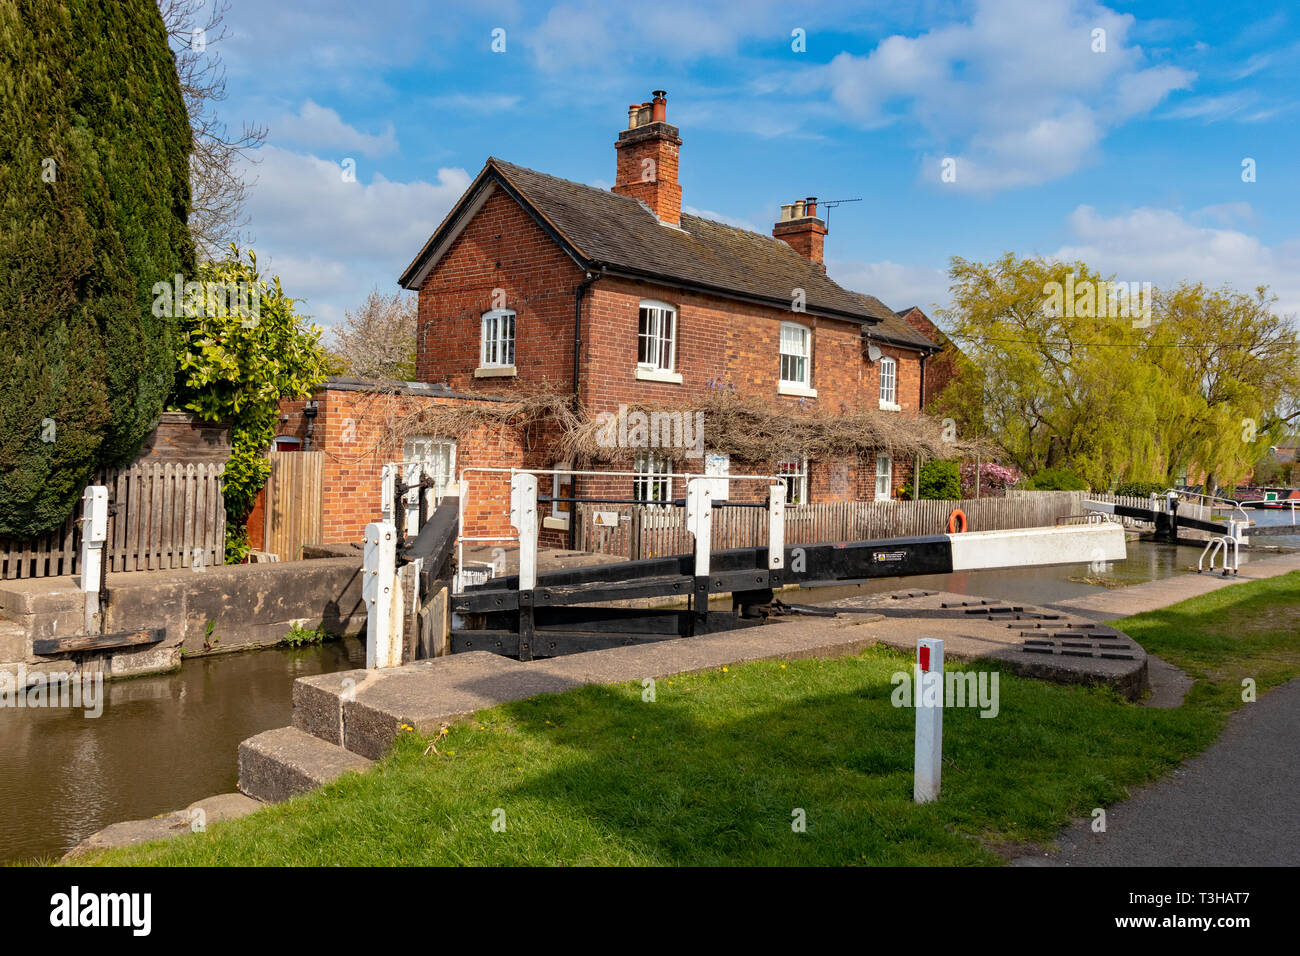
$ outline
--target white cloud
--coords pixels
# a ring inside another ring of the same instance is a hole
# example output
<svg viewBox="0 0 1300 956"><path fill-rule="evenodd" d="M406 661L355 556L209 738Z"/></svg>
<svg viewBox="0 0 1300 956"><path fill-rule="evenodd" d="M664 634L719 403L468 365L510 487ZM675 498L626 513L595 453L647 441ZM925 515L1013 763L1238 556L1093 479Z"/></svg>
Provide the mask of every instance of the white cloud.
<svg viewBox="0 0 1300 956"><path fill-rule="evenodd" d="M397 290L397 278L472 181L471 175L461 168L439 168L435 181L398 182L368 171L366 162L358 165L356 182L344 182L340 164L268 145L257 152L258 163L249 173L255 179L247 209L253 246L269 268L280 273L288 295L307 299L307 310L327 324L341 319L343 310L358 305L373 286L387 292Z"/></svg>
<svg viewBox="0 0 1300 956"><path fill-rule="evenodd" d="M1277 308L1282 314L1300 314L1300 238L1267 247L1258 237L1238 230L1199 224L1195 219L1223 219L1224 206L1207 207L1188 218L1172 210L1143 207L1107 218L1091 206L1080 205L1067 219L1075 241L1059 249L1052 257L1063 260L1082 260L1104 274L1115 274L1120 281L1150 282L1167 287L1185 280L1202 282L1212 287L1226 283L1241 291L1249 291L1258 285L1268 285L1279 297ZM1231 212L1236 218L1247 218L1248 210L1234 203Z"/></svg>
<svg viewBox="0 0 1300 956"><path fill-rule="evenodd" d="M1149 112L1174 90L1188 87L1196 75L1174 66L1149 66L1140 47L1125 44L1134 19L1089 2L1071 0L979 0L967 22L945 25L915 37L889 36L866 57L841 52L825 67L823 79L833 101L850 121L870 128L910 121L922 127L931 143L922 178L938 182L934 156L949 155L958 160L955 188L986 191L1046 182L1072 173L1090 159L1109 131L1127 119ZM1093 52L1093 30L1105 30L1105 52Z"/></svg>
<svg viewBox="0 0 1300 956"><path fill-rule="evenodd" d="M283 117L271 125L270 135L277 141L283 141L314 148L327 148L359 153L368 158L376 158L391 154L399 148L393 124L388 121L383 132L378 134L365 134L343 121L335 110L321 106L309 99L302 104L298 114Z"/></svg>

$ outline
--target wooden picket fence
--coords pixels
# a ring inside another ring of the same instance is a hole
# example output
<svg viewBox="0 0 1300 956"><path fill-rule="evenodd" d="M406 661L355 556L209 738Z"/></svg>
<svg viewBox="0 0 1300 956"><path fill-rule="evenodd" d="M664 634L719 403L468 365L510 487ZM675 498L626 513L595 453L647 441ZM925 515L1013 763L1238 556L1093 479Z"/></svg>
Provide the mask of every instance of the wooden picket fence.
<svg viewBox="0 0 1300 956"><path fill-rule="evenodd" d="M108 571L160 570L224 564L225 512L221 486L224 463L136 463L128 468L96 470L91 483L106 485L116 512L109 518L105 557ZM0 537L0 579L47 577L77 574L81 539L81 505L80 500L61 528L39 539L18 540Z"/></svg>
<svg viewBox="0 0 1300 956"><path fill-rule="evenodd" d="M967 517L969 531L1053 526L1058 518L1081 514L1084 492L1045 491L1004 498L830 502L786 507L785 516L785 540L788 545L830 541L866 540L942 533L953 510L959 507ZM577 503L576 547L580 550L619 555L633 560L692 552L694 540L685 527L685 507L669 505L614 505ZM762 546L767 543L767 514L763 508L726 506L714 510L712 540L713 550Z"/></svg>

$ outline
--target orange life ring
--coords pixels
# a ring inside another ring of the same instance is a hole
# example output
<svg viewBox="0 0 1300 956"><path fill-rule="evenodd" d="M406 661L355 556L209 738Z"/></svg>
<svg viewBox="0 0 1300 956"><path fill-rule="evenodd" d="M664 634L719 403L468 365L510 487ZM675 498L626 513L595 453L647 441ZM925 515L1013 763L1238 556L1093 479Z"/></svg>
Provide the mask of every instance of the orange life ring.
<svg viewBox="0 0 1300 956"><path fill-rule="evenodd" d="M963 533L967 530L968 524L967 517L961 509L957 508L952 511L948 519L947 528L948 533ZM960 529L956 528L959 521L960 523Z"/></svg>

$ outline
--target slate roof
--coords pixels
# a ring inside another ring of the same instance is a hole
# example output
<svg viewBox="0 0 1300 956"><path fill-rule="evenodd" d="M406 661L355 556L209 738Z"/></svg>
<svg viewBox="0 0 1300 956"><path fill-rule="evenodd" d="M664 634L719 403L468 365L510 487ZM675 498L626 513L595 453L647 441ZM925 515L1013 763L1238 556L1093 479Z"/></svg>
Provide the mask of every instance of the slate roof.
<svg viewBox="0 0 1300 956"><path fill-rule="evenodd" d="M868 331L872 339L879 339L902 346L938 351L939 345L916 330L901 317L906 312L896 313L887 309L878 299L863 293L853 293L861 298L868 308L881 310L880 314L880 322Z"/></svg>
<svg viewBox="0 0 1300 956"><path fill-rule="evenodd" d="M872 297L844 289L781 240L684 213L680 229L662 225L646 205L627 197L535 171L492 157L466 193L399 279L405 288L417 289L419 276L447 231L460 227L459 217L486 179L492 179L512 194L585 269L604 265L612 272L652 280L665 279L703 291L788 307L795 288L805 289L807 311L868 324L896 320L891 310Z"/></svg>

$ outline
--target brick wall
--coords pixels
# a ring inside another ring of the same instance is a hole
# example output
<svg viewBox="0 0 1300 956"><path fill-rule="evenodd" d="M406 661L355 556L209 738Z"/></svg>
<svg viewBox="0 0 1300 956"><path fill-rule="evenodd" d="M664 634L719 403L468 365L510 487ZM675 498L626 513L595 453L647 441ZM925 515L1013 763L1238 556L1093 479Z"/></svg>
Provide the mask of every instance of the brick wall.
<svg viewBox="0 0 1300 956"><path fill-rule="evenodd" d="M928 359L925 368L925 393L921 408L928 408L934 400L958 374L957 351L941 330L919 308L913 307L901 316L911 327L933 341L942 346L942 350Z"/></svg>
<svg viewBox="0 0 1300 956"><path fill-rule="evenodd" d="M418 295L418 343L417 376L420 381L446 384L457 391L501 393L517 385L549 385L569 392L572 388L572 360L575 290L585 275L510 196L499 190L490 196L427 278ZM475 377L480 358L481 314L496 307L516 311L516 377Z"/></svg>

